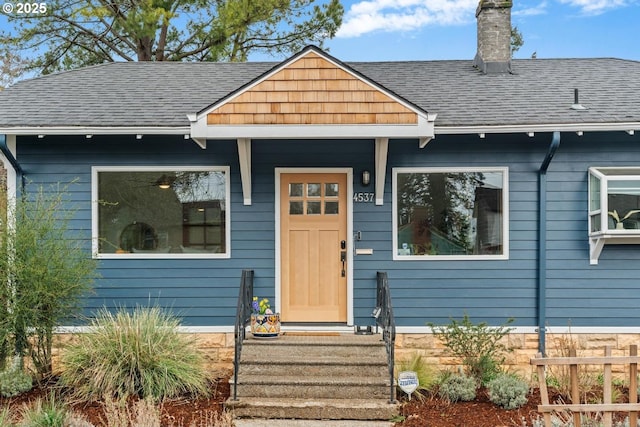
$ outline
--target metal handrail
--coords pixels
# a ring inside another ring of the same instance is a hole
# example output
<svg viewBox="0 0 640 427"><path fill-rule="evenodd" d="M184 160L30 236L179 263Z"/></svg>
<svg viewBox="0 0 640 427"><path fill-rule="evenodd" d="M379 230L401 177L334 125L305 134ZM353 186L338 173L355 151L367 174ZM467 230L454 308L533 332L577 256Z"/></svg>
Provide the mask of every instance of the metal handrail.
<svg viewBox="0 0 640 427"><path fill-rule="evenodd" d="M385 344L387 352L390 383L390 403L395 403L394 364L394 353L395 347L396 329L390 292L388 282L388 277L386 272L377 272L376 305L373 314L376 320L376 326L382 328L382 334Z"/></svg>
<svg viewBox="0 0 640 427"><path fill-rule="evenodd" d="M241 278L240 287L237 305L236 321L234 330L235 340L234 371L234 379L233 400L237 401L237 392L238 374L241 352L246 333L246 327L249 325L251 316L251 307L253 295L253 286L254 270L243 270Z"/></svg>

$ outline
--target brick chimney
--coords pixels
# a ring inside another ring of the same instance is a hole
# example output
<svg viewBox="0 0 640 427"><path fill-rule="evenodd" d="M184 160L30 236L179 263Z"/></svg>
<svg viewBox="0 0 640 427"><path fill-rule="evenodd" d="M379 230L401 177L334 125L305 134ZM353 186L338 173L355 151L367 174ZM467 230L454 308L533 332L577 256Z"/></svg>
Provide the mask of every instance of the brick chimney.
<svg viewBox="0 0 640 427"><path fill-rule="evenodd" d="M480 0L476 11L477 25L477 52L473 64L486 74L492 74L507 73L511 72L511 16L512 0Z"/></svg>

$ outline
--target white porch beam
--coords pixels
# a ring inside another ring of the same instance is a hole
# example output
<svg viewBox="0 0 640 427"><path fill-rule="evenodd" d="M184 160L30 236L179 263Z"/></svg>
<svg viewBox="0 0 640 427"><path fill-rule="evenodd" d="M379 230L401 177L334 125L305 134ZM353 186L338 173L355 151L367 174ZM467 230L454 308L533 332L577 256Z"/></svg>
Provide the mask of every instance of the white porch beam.
<svg viewBox="0 0 640 427"><path fill-rule="evenodd" d="M251 139L247 138L238 138L237 140L239 160L240 169L244 204L248 206L252 204L252 199L251 164Z"/></svg>
<svg viewBox="0 0 640 427"><path fill-rule="evenodd" d="M375 205L383 205L384 187L385 186L388 146L389 138L375 138Z"/></svg>

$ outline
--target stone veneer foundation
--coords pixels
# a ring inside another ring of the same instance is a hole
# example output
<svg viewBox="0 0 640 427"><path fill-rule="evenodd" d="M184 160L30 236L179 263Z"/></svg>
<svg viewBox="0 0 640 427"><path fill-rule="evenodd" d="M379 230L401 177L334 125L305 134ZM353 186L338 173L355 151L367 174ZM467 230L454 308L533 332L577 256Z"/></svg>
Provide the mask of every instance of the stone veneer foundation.
<svg viewBox="0 0 640 427"><path fill-rule="evenodd" d="M567 343L574 342L578 356L603 356L605 346L613 346L613 356L629 355L629 346L633 344L640 344L640 334L595 334L567 333L565 334L548 334L546 338L547 355L551 357L566 356ZM448 356L445 348L439 340L429 333L423 334L398 334L396 340L396 361L409 358L415 353L420 354L427 363L439 369L454 369L460 365L459 361L455 358ZM228 375L233 371L234 348L234 333L196 333L198 347L204 352L208 370L214 375ZM505 338L507 346L514 350L507 355L505 367L509 372L517 372L529 381L534 379L535 367L530 365L530 359L536 356L538 349L538 334L514 333ZM60 334L56 345L58 352L60 346L72 338L73 334ZM624 365L612 365L613 374L624 374Z"/></svg>

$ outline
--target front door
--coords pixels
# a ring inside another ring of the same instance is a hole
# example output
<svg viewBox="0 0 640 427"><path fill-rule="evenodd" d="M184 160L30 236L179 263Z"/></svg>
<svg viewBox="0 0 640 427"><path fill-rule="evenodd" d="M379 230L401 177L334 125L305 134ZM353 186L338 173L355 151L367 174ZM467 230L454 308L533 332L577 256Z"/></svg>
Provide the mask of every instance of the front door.
<svg viewBox="0 0 640 427"><path fill-rule="evenodd" d="M347 322L347 175L342 173L282 173L280 179L281 267L281 317L283 322Z"/></svg>

